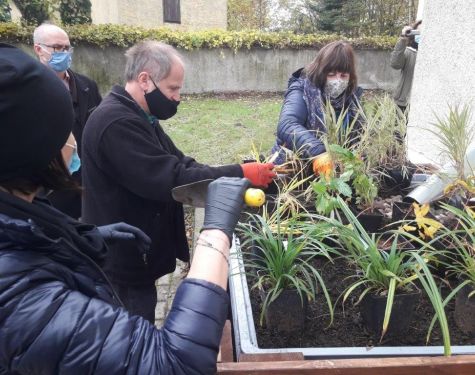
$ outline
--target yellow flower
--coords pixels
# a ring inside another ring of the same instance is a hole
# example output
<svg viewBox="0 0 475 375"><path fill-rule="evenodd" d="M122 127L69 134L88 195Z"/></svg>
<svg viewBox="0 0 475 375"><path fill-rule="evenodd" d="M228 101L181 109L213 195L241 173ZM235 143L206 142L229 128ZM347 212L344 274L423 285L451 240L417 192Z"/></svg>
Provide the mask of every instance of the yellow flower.
<svg viewBox="0 0 475 375"><path fill-rule="evenodd" d="M415 221L419 229L419 234L422 239L426 239L428 237L433 238L437 230L441 228L442 224L436 220L430 218L424 217L429 213L430 207L428 203L424 204L420 207L417 203L413 203L414 212L416 217Z"/></svg>
<svg viewBox="0 0 475 375"><path fill-rule="evenodd" d="M431 238L433 238L435 233L440 227L429 226L429 227L424 228L424 231L427 236Z"/></svg>
<svg viewBox="0 0 475 375"><path fill-rule="evenodd" d="M413 226L406 224L407 225L403 225L402 228L404 231L408 232L415 231L417 228Z"/></svg>
<svg viewBox="0 0 475 375"><path fill-rule="evenodd" d="M416 217L416 219L422 217L426 216L429 211L430 207L428 203L426 203L421 206L418 205L420 204L414 203L413 202L414 213Z"/></svg>

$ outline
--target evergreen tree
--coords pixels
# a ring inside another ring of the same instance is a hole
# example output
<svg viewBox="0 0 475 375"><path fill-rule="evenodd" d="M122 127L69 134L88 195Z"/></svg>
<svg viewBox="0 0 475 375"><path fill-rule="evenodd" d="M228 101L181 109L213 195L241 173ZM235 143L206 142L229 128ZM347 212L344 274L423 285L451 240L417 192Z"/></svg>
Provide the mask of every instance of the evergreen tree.
<svg viewBox="0 0 475 375"><path fill-rule="evenodd" d="M22 22L28 25L32 25L37 26L49 19L50 15L50 1L46 0L14 0L15 5L17 6L22 15Z"/></svg>
<svg viewBox="0 0 475 375"><path fill-rule="evenodd" d="M60 0L59 9L61 20L64 24L86 24L92 22L91 17L91 4L90 0Z"/></svg>
<svg viewBox="0 0 475 375"><path fill-rule="evenodd" d="M11 9L9 5L8 0L0 0L0 22L10 22L11 20Z"/></svg>
<svg viewBox="0 0 475 375"><path fill-rule="evenodd" d="M343 8L347 0L322 0L318 6L318 13L319 17L318 22L318 28L323 31L332 32L340 32L342 28L343 23L345 22L343 12Z"/></svg>

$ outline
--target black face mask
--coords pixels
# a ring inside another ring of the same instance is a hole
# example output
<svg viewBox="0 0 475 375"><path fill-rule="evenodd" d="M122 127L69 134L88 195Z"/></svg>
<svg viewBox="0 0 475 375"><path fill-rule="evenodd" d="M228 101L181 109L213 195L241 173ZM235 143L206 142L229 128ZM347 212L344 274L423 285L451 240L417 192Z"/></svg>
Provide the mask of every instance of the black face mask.
<svg viewBox="0 0 475 375"><path fill-rule="evenodd" d="M166 120L172 117L176 114L178 105L179 105L180 101L171 100L166 97L160 90L152 79L150 78L156 89L151 92L144 95L147 104L149 108L151 114L161 120Z"/></svg>

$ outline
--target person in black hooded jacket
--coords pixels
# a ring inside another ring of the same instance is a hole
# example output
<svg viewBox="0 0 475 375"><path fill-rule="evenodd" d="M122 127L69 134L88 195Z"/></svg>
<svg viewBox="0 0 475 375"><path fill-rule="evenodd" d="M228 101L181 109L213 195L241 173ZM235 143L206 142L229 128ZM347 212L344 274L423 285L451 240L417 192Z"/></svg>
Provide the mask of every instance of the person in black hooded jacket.
<svg viewBox="0 0 475 375"><path fill-rule="evenodd" d="M71 100L60 80L48 69L18 49L0 43L0 374L215 374L219 343L228 309L226 287L231 236L243 205L243 195L250 181L240 178L221 178L209 185L203 229L200 235L189 274L178 288L172 308L162 329L158 330L144 318L130 314L123 306L101 268L107 249L100 230L92 225L81 223L57 210L46 201L35 196L39 189L71 188L76 186L61 155L61 150L71 131L73 112Z"/></svg>
<svg viewBox="0 0 475 375"><path fill-rule="evenodd" d="M150 256L146 259L131 251L126 243L118 243L110 248L104 269L110 278L128 310L144 317L153 323L157 298L155 281L162 276L173 271L176 266L176 258L188 262L189 255L182 204L173 200L171 192L174 187L206 179L215 179L223 176L232 177L247 177L254 186L267 186L275 175L272 163L253 163L212 166L199 163L179 150L158 121L175 116L180 98L180 93L184 80L184 63L177 51L172 47L163 43L149 40L134 45L126 52L125 87L116 85L88 119L83 135L83 218L86 222L101 225L124 221L139 228L152 239Z"/></svg>

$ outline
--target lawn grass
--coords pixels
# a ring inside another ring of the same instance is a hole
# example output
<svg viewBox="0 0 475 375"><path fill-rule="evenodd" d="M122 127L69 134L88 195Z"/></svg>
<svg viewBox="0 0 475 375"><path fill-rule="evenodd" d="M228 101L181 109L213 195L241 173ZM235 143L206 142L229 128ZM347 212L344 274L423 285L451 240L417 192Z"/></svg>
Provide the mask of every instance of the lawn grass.
<svg viewBox="0 0 475 375"><path fill-rule="evenodd" d="M213 165L219 165L240 162L252 153L253 145L261 154L268 155L275 141L275 135L280 111L283 101L283 94L260 94L256 93L247 95L228 95L218 94L214 96L193 95L183 96L177 114L169 120L160 122L166 131L178 147L188 156L194 157L198 162ZM363 93L363 105L370 103L385 93L377 90L368 90Z"/></svg>
<svg viewBox="0 0 475 375"><path fill-rule="evenodd" d="M253 144L264 154L268 154L275 141L275 134L283 96L281 94L263 95L256 94L251 96L187 96L183 97L177 114L169 120L161 122L165 130L180 149L187 155L195 158L198 162L215 165L219 165L240 162L247 156L251 154Z"/></svg>

